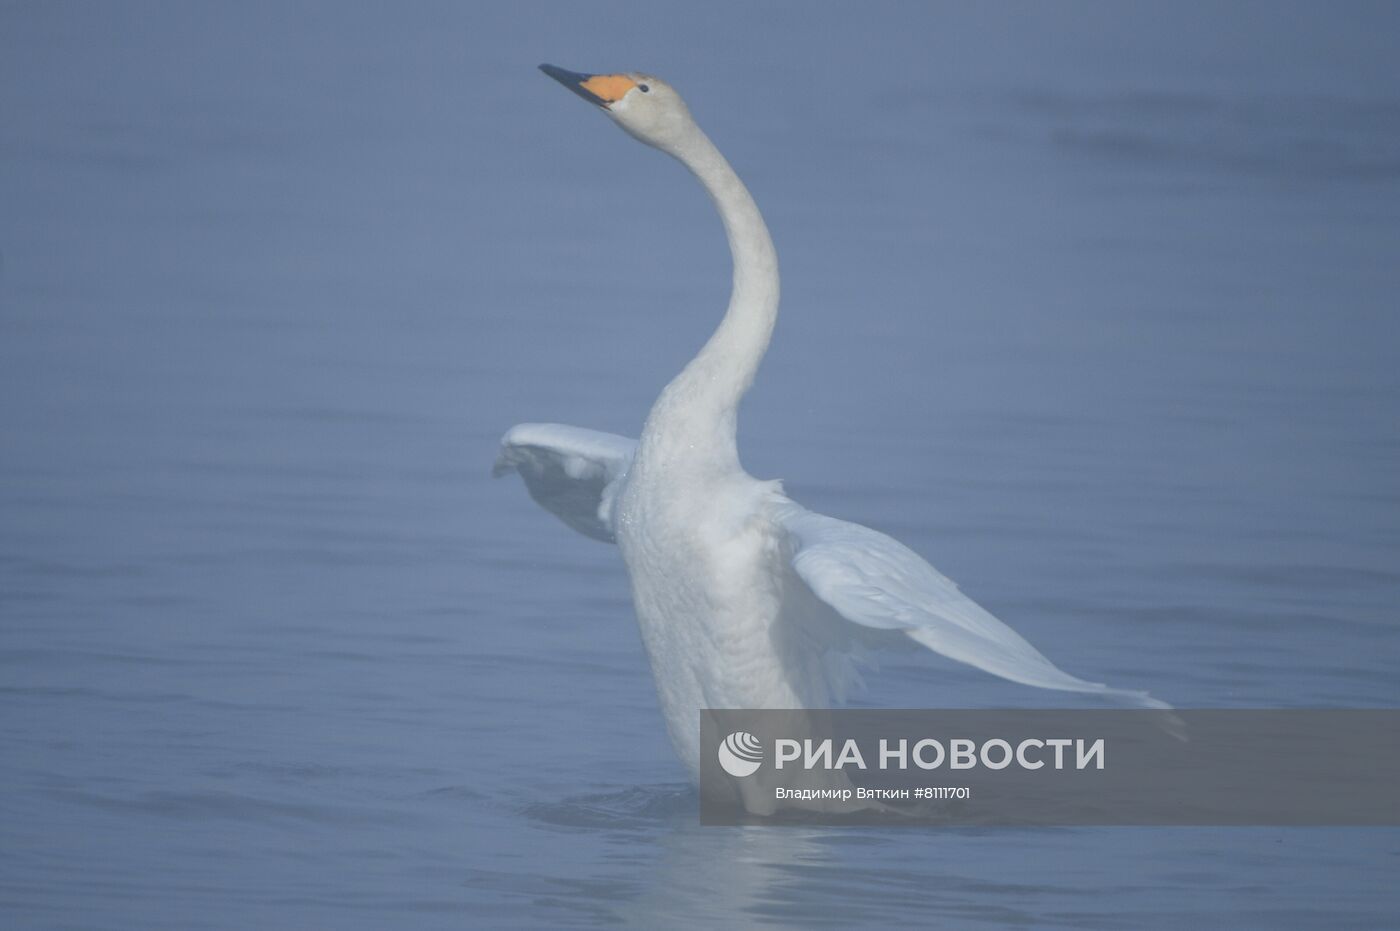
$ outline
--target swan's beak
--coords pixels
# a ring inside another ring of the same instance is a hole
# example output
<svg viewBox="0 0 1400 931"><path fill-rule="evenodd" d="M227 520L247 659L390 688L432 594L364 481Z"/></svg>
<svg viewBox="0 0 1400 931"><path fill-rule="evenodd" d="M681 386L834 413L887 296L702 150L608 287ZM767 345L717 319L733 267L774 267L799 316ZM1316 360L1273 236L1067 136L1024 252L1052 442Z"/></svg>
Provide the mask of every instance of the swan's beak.
<svg viewBox="0 0 1400 931"><path fill-rule="evenodd" d="M589 102L606 109L610 109L610 105L620 99L636 85L632 79L622 74L604 75L596 75L573 72L548 64L541 64L540 70Z"/></svg>

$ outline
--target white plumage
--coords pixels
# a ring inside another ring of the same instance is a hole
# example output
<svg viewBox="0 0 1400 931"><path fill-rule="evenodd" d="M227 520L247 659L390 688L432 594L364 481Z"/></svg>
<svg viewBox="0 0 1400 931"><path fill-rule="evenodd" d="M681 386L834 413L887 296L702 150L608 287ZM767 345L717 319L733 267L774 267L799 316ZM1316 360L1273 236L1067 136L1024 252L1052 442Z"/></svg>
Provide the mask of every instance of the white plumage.
<svg viewBox="0 0 1400 931"><path fill-rule="evenodd" d="M642 74L582 75L543 65L543 70L603 109L631 135L679 159L698 178L720 211L734 260L734 286L728 311L706 346L664 390L648 415L639 440L557 424L519 424L505 434L494 474L517 470L536 501L582 534L619 545L631 579L638 621L673 744L693 776L699 777L698 709L820 707L842 700L856 676L855 663L867 649L903 636L948 657L1024 685L1107 696L1146 708L1170 707L1143 692L1115 689L1066 674L1009 627L976 604L917 554L883 533L808 511L785 496L778 483L751 478L739 464L735 439L736 411L766 350L777 313L779 284L776 256L765 225L747 189L695 122L678 94L662 81Z"/></svg>

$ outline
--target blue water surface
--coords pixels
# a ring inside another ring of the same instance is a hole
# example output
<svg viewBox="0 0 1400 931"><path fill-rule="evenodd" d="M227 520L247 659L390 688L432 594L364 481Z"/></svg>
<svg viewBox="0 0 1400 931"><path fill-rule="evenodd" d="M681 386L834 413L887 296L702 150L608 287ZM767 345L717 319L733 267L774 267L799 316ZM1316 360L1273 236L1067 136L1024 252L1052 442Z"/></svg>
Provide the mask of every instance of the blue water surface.
<svg viewBox="0 0 1400 931"><path fill-rule="evenodd" d="M541 60L585 70L647 69L670 79L752 188L773 230L784 268L784 316L740 426L745 465L812 507L894 533L1077 676L1150 691L1183 707L1393 707L1400 703L1400 110L1396 7L1384 4L588 4L3 4L0 18L0 925L16 928L436 928L481 926L1382 927L1397 923L1400 834L1393 829L766 830L705 828L665 737L616 550L571 533L489 469L500 433L517 421L546 419L634 435L657 391L705 340L728 296L728 255L712 208L688 175L533 70ZM893 707L1042 706L1066 701L913 652L889 657L860 702Z"/></svg>

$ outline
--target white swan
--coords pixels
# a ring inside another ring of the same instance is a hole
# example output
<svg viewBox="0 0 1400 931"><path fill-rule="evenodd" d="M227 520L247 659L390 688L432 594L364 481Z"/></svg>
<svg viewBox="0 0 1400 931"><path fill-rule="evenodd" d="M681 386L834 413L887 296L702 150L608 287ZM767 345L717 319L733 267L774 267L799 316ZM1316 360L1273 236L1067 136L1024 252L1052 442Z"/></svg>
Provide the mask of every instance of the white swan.
<svg viewBox="0 0 1400 931"><path fill-rule="evenodd" d="M741 467L736 448L736 413L769 343L779 303L778 261L765 224L746 187L693 119L678 93L660 79L638 73L587 75L544 65L541 70L600 108L633 137L678 159L703 185L720 212L734 263L732 296L724 320L700 352L661 393L643 425L640 440L555 424L519 424L505 434L494 474L518 471L534 499L576 530L596 539L618 543L629 573L637 616L672 742L695 779L699 770L699 708L807 708L839 702L855 678L854 663L867 647L905 636L947 657L1025 685L1110 696L1144 708L1170 707L1142 692L1115 689L1066 674L1006 625L978 606L917 554L882 533L806 510L783 495L779 482L755 480Z"/></svg>

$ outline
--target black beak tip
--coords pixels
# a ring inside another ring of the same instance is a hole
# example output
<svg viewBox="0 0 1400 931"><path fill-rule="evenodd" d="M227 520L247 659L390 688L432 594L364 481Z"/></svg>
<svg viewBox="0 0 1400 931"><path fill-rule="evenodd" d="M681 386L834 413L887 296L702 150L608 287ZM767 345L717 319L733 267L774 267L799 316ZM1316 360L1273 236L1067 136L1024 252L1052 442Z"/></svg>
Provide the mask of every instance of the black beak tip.
<svg viewBox="0 0 1400 931"><path fill-rule="evenodd" d="M541 71L555 80L568 86L576 86L587 80L591 75L570 71L547 63L538 66Z"/></svg>
<svg viewBox="0 0 1400 931"><path fill-rule="evenodd" d="M607 102L593 94L583 87L584 83L594 76L590 74L574 72L546 63L538 66L541 71L557 81L582 98L595 105L606 108Z"/></svg>

